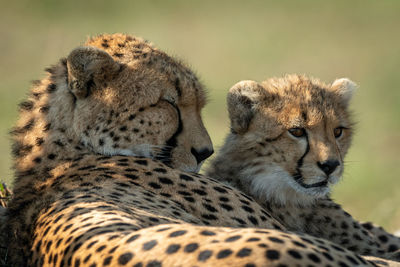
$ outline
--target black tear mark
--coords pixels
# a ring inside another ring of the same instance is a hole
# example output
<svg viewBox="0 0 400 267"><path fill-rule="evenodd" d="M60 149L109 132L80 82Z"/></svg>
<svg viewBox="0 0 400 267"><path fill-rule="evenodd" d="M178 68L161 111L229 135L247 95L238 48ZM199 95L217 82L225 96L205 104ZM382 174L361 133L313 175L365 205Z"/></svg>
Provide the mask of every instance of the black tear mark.
<svg viewBox="0 0 400 267"><path fill-rule="evenodd" d="M180 85L180 81L177 77L175 80L175 86L177 93L178 97L180 97L182 93L181 87Z"/></svg>
<svg viewBox="0 0 400 267"><path fill-rule="evenodd" d="M173 103L169 101L166 101L174 107L177 112L178 116L178 127L177 129L170 139L167 140L161 151L155 158L167 165L170 166L172 162L172 150L178 145L177 140L178 135L183 131L183 124L181 118L181 114L179 108Z"/></svg>
<svg viewBox="0 0 400 267"><path fill-rule="evenodd" d="M297 181L300 185L304 186L304 184L300 181L302 178L303 177L300 169L302 167L305 156L307 155L310 149L309 141L307 132L305 132L305 137L307 144L306 150L305 152L300 158L297 162L296 171L296 173L292 176L296 182Z"/></svg>

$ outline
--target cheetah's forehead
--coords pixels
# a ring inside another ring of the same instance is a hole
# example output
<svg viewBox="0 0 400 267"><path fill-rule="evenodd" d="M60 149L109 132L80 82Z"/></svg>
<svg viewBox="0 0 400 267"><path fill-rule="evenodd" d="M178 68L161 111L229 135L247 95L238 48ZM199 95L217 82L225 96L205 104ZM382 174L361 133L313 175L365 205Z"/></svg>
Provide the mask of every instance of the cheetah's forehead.
<svg viewBox="0 0 400 267"><path fill-rule="evenodd" d="M289 75L282 78L273 78L263 83L266 94L273 94L272 103L264 100L264 114L275 114L279 123L287 127L313 127L323 122L333 124L350 124L349 112L338 94L334 91L330 90L330 86L316 79L306 77L297 75ZM271 101L271 98L264 98Z"/></svg>
<svg viewBox="0 0 400 267"><path fill-rule="evenodd" d="M143 75L147 77L159 78L167 82L174 90L174 94L173 98L179 99L179 104L184 106L196 103L199 109L203 108L206 103L206 92L203 86L199 81L195 73L187 66L182 62L170 56L154 47L150 42L141 38L123 34L105 34L90 39L84 44L88 46L93 46L104 50L112 56L114 60L121 63L131 69L135 75L141 75L145 72L152 75Z"/></svg>

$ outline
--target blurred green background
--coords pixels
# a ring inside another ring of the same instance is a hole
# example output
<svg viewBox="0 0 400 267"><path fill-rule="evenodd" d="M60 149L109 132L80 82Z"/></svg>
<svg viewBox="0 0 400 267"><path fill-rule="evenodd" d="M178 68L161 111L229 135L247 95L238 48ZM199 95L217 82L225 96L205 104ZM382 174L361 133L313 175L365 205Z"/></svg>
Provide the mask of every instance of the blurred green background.
<svg viewBox="0 0 400 267"><path fill-rule="evenodd" d="M353 146L347 158L346 172L342 181L335 189L334 198L359 220L371 220L384 226L391 230L400 229L400 66L400 1L339 0L333 1L250 1L162 1L57 1L53 0L31 1L26 0L10 1L0 0L0 178L11 184L12 176L8 132L16 119L17 103L24 98L32 80L44 77L43 69L69 53L72 49L85 41L87 37L101 33L123 32L144 37L163 50L184 60L194 68L209 91L209 102L203 113L205 122L217 150L221 144L229 126L226 110L225 97L228 89L239 80L252 79L260 81L272 76L280 76L286 73L302 73L316 77L328 82L341 77L349 77L360 85L352 104L358 124Z"/></svg>

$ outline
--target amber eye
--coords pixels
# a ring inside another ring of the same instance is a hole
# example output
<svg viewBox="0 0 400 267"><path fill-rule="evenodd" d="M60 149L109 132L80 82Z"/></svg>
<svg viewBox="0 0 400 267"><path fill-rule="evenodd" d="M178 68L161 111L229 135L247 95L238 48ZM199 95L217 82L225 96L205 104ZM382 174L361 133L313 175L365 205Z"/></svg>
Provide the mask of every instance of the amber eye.
<svg viewBox="0 0 400 267"><path fill-rule="evenodd" d="M335 138L338 138L342 135L343 131L344 128L342 127L338 127L334 129L334 134Z"/></svg>
<svg viewBox="0 0 400 267"><path fill-rule="evenodd" d="M297 138L305 136L306 132L304 128L292 128L288 130L294 137L299 137Z"/></svg>

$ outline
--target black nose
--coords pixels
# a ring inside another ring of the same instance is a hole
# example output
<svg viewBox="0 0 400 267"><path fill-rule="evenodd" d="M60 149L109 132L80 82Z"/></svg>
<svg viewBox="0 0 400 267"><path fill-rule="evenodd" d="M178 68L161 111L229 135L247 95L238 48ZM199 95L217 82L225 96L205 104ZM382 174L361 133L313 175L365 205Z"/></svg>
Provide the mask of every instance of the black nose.
<svg viewBox="0 0 400 267"><path fill-rule="evenodd" d="M207 148L200 150L199 151L193 148L191 148L191 152L194 156L196 158L197 164L199 164L204 160L211 156L212 155L214 151Z"/></svg>
<svg viewBox="0 0 400 267"><path fill-rule="evenodd" d="M319 167L326 175L330 175L336 168L337 167L340 165L339 161L335 160L327 160L327 161L320 163L322 162L317 162L317 163Z"/></svg>

